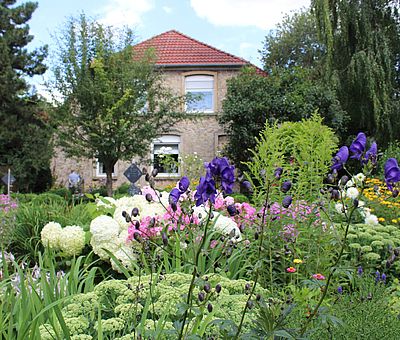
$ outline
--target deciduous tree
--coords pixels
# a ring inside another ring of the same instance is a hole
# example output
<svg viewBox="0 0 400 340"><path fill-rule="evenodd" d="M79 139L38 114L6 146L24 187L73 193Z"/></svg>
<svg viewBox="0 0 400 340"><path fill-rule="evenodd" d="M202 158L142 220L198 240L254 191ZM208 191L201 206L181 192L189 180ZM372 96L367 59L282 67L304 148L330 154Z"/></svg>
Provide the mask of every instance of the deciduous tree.
<svg viewBox="0 0 400 340"><path fill-rule="evenodd" d="M134 156L145 156L149 150L150 143L156 136L167 130L178 120L185 116L180 110L183 98L175 96L163 85L162 76L155 68L151 51L142 58L135 56L133 48L134 38L132 31L128 29L118 31L82 16L77 19L71 19L66 25L62 35L58 40L58 50L54 65L54 77L53 88L60 100L55 115L59 124L58 141L68 156L94 158L103 163L107 178L106 183L108 194L112 195L112 170L118 160L132 160Z"/></svg>

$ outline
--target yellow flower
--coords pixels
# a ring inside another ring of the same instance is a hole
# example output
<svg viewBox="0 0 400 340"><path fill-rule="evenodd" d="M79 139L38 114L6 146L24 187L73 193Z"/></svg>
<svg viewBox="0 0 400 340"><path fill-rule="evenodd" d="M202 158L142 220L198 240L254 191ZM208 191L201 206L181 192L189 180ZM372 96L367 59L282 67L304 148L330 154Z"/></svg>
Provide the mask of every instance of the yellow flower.
<svg viewBox="0 0 400 340"><path fill-rule="evenodd" d="M378 220L380 222L384 222L385 220L385 218L381 217L379 217Z"/></svg>
<svg viewBox="0 0 400 340"><path fill-rule="evenodd" d="M300 259L296 258L296 260L295 258L293 262L295 263L293 264L301 264L304 262Z"/></svg>
<svg viewBox="0 0 400 340"><path fill-rule="evenodd" d="M392 219L392 221L390 222L397 224L398 222L398 220L396 219Z"/></svg>

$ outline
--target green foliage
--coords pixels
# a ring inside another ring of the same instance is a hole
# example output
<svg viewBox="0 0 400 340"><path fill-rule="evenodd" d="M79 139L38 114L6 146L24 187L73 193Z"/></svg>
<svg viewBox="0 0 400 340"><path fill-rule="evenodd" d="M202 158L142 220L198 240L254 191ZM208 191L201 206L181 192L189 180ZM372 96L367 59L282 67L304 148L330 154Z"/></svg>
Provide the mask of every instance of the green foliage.
<svg viewBox="0 0 400 340"><path fill-rule="evenodd" d="M128 195L128 191L131 185L130 183L122 183L114 192L114 196L126 196Z"/></svg>
<svg viewBox="0 0 400 340"><path fill-rule="evenodd" d="M92 291L96 280L104 277L97 267L93 267L90 257L81 257L71 260L69 270L65 273L57 269L54 257L50 253L38 257L38 267L32 269L15 262L5 261L0 256L0 270L3 276L0 282L0 338L6 340L39 338L44 328L42 324L49 324L54 338L70 339L67 325L67 320L62 317L61 308L76 294Z"/></svg>
<svg viewBox="0 0 400 340"><path fill-rule="evenodd" d="M380 283L376 284L374 278L364 274L362 277L356 277L354 282L349 288L349 290L345 290L343 295L338 295L335 300L330 313L338 318L342 321L341 325L334 327L330 325L319 327L311 331L310 339L326 339L330 338L337 339L392 339L397 338L400 330L400 320L389 309L389 295L384 284Z"/></svg>
<svg viewBox="0 0 400 340"><path fill-rule="evenodd" d="M319 40L317 25L315 17L309 10L303 10L289 15L285 15L282 22L278 23L276 29L273 30L266 36L263 49L261 52L264 69L270 70L276 67L281 67L288 68L298 66L306 68L321 68L326 53L326 49L323 43Z"/></svg>
<svg viewBox="0 0 400 340"><path fill-rule="evenodd" d="M163 274L158 279L151 275L135 276L125 280L112 280L104 281L97 285L92 292L76 295L67 304L62 310L62 315L68 328L72 335L85 334L98 338L97 325L101 324L103 334L107 340L130 334L133 336L141 333L146 338L157 333L163 339L173 339L177 338L177 331L172 324L181 316L181 303L191 280L191 274ZM230 280L215 274L209 276L207 281L211 287L211 292L206 295L204 302L196 301L194 313L191 317L189 334L203 336L219 336L219 329L213 325L218 320L229 319L238 324L240 317L240 313L246 303L245 285L253 283L243 280ZM195 301L198 294L206 281L199 279L196 285ZM247 315L245 324L247 331L251 324L251 314ZM265 295L268 291L258 287L257 293ZM208 312L206 306L210 302L214 307L212 312ZM216 294L215 287L219 283L222 288L220 293ZM51 332L52 325L47 324L48 330L41 329L43 333ZM79 321L77 328L74 322ZM101 319L97 320L100 312Z"/></svg>
<svg viewBox="0 0 400 340"><path fill-rule="evenodd" d="M332 90L324 84L313 79L312 70L299 67L293 67L289 69L283 68L274 68L268 76L260 76L250 69L244 71L238 76L229 80L227 95L223 103L223 112L219 119L229 137L229 141L226 152L239 168L243 168L240 162L249 161L251 156L250 149L254 149L256 145L256 139L266 123L271 124L275 122L298 121L308 118L316 111L324 118L324 123L337 131L345 131L346 116L338 103Z"/></svg>
<svg viewBox="0 0 400 340"><path fill-rule="evenodd" d="M328 80L336 85L338 97L343 108L352 117L348 130L350 134L357 134L360 130L375 137L383 144L399 138L399 124L398 126L399 99L397 95L400 85L399 78L400 26L399 22L398 1L394 0L337 1L316 0L312 2L322 40L327 47L327 55L326 72Z"/></svg>
<svg viewBox="0 0 400 340"><path fill-rule="evenodd" d="M266 195L266 190L268 185L273 182L274 170L278 167L282 167L284 171L284 178L291 180L293 184L292 195L298 199L306 199L312 201L319 196L319 191L331 163L332 154L336 147L337 140L332 130L322 124L322 119L317 115L313 115L309 120L304 119L300 122L286 122L280 125L270 125L266 124L265 128L261 134L256 147L253 152L252 162L245 163L249 170L249 178L254 183L256 201L260 203Z"/></svg>
<svg viewBox="0 0 400 340"><path fill-rule="evenodd" d="M71 19L66 25L62 36L58 40L58 49L53 68L55 79L52 85L54 90L62 97L54 117L61 128L58 131L58 142L68 156L94 158L103 163L106 171L108 196L112 196L112 168L118 160L130 160L135 156L146 156L151 140L171 127L178 120L186 116L178 110L184 99L174 95L162 83L161 74L154 69L152 51L148 51L142 56L135 56L132 48L133 34L131 30L118 31L89 20L82 14L79 19Z"/></svg>
<svg viewBox="0 0 400 340"><path fill-rule="evenodd" d="M0 173L5 173L9 167L17 180L13 188L23 192L41 192L47 189L51 183L51 176L49 165L52 151L50 143L51 132L48 126L48 118L47 109L41 98L34 91L30 91L24 77L44 74L46 67L43 62L47 54L47 46L28 52L27 47L34 37L29 34L29 27L27 23L37 7L37 3L28 2L15 6L16 0L0 2L0 5L0 71L0 158Z"/></svg>

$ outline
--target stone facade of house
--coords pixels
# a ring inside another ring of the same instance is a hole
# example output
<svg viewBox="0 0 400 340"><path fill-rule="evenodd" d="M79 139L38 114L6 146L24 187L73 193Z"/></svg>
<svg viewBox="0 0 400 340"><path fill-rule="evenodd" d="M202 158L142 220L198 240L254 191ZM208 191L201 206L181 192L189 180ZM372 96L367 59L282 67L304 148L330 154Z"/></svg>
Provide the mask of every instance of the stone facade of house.
<svg viewBox="0 0 400 340"><path fill-rule="evenodd" d="M218 114L222 109L222 103L227 91L227 80L239 73L241 67L248 64L246 61L199 42L176 31L169 31L145 42L143 48L152 42L160 50L160 61L157 65L162 69L165 84L177 94L182 95L186 93L185 80L192 76L206 76L213 81L212 108L209 112L193 114L193 119L187 119L176 124L167 135L161 136L161 143L166 142L166 146L171 145L176 149L180 156L195 154L204 161L208 161L218 155L226 141L226 137L222 128L218 123ZM57 183L62 186L66 186L68 182L68 174L73 170L77 171L84 180L85 190L89 188L104 185L105 181L105 175L101 170L96 160L80 159L81 160L68 159L60 150L52 160L52 171ZM114 180L114 188L128 181L123 174L131 162L124 162L120 161L115 165ZM157 184L161 187L179 179L179 173L157 175ZM157 148L155 144L150 146L149 160L150 164L141 163L136 159L131 160L141 167L146 166L150 172L152 168L151 161ZM146 184L142 178L138 183L140 187ZM182 54L182 45L190 51ZM170 52L178 46L176 54ZM166 45L167 51L162 50ZM168 45L173 41L172 46Z"/></svg>

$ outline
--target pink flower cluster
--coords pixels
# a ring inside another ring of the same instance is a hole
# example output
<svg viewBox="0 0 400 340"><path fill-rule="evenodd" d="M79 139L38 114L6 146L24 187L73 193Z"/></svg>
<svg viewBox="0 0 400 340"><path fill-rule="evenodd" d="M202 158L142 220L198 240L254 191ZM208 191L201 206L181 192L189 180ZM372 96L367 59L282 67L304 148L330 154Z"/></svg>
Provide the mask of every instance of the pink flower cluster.
<svg viewBox="0 0 400 340"><path fill-rule="evenodd" d="M256 216L257 210L248 203L247 202L239 203L235 203L233 198L229 196L223 199L222 195L218 195L215 202L214 207L217 211L222 210L226 211L227 207L231 205L235 205L238 214L234 216L231 216L231 219L235 221L238 224L245 222L251 222L255 220Z"/></svg>
<svg viewBox="0 0 400 340"><path fill-rule="evenodd" d="M151 217L149 216L143 217L139 222L138 229L136 226L136 222L133 222L128 228L128 236L127 240L131 242L134 238L136 232L142 237L145 238L151 238L160 235L161 231L166 227L167 231L177 230L178 228L182 231L190 224L198 225L200 222L198 217L184 214L180 206L178 204L176 212L172 210L171 206L168 206L166 213L162 216Z"/></svg>
<svg viewBox="0 0 400 340"><path fill-rule="evenodd" d="M0 194L0 212L8 212L13 209L16 209L18 206L16 202L17 201L12 200L10 196L5 194Z"/></svg>
<svg viewBox="0 0 400 340"><path fill-rule="evenodd" d="M294 220L301 221L308 219L309 215L318 217L320 216L319 212L313 213L315 206L310 206L304 201L297 201L288 208L283 208L280 204L276 202L271 205L270 210L271 215L275 215L276 219L280 219L284 216L288 217ZM263 209L259 212L262 213Z"/></svg>

